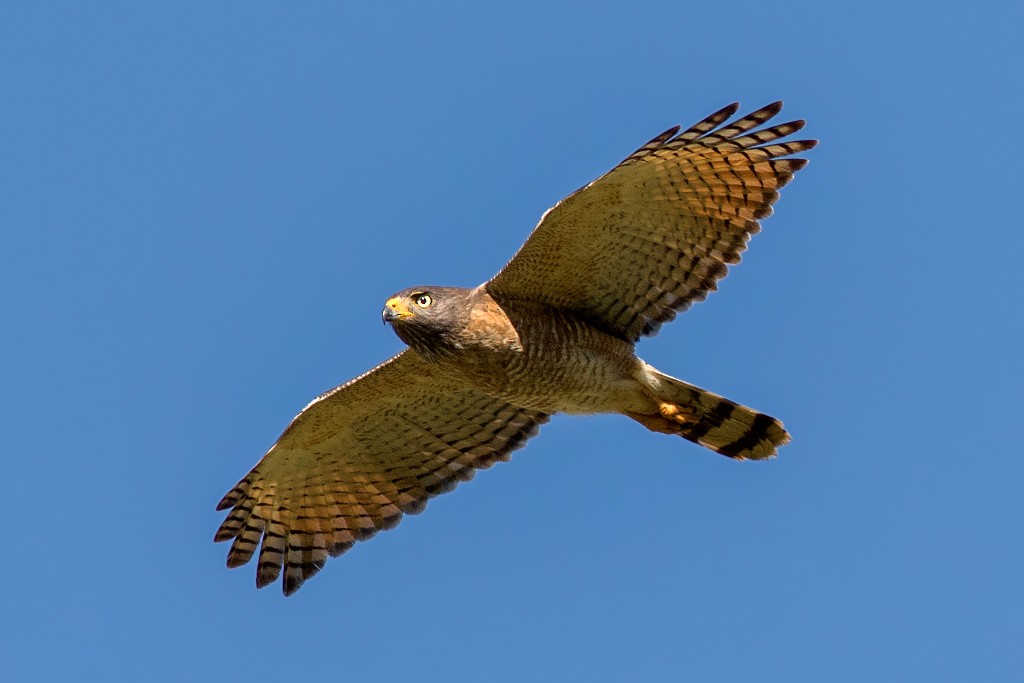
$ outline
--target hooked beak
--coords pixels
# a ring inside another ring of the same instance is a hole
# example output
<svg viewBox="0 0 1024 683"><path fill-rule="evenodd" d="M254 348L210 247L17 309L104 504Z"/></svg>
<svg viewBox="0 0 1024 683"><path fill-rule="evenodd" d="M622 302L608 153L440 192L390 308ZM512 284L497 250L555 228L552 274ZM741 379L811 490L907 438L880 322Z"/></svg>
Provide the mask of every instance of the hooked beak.
<svg viewBox="0 0 1024 683"><path fill-rule="evenodd" d="M399 319L413 315L408 306L408 302L404 298L394 297L387 301L382 312L382 316L384 324L391 323Z"/></svg>

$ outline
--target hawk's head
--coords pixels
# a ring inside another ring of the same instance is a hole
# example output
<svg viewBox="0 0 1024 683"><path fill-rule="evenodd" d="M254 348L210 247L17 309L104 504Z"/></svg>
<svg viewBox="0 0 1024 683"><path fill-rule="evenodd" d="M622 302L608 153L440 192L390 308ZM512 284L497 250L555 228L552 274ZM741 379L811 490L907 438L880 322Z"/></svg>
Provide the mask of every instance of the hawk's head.
<svg viewBox="0 0 1024 683"><path fill-rule="evenodd" d="M459 347L458 338L468 322L471 306L470 295L473 290L452 287L422 286L407 289L397 293L388 299L381 314L385 323L391 323L396 334L405 342L419 352L430 355L452 350Z"/></svg>

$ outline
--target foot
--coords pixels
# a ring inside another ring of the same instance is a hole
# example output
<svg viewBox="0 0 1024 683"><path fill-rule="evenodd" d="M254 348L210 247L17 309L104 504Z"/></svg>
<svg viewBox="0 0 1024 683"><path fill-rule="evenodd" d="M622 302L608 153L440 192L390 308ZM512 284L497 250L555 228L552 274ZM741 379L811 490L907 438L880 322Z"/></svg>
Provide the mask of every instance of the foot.
<svg viewBox="0 0 1024 683"><path fill-rule="evenodd" d="M697 421L696 414L688 409L674 404L666 403L659 403L659 412L664 417L680 424L691 424Z"/></svg>

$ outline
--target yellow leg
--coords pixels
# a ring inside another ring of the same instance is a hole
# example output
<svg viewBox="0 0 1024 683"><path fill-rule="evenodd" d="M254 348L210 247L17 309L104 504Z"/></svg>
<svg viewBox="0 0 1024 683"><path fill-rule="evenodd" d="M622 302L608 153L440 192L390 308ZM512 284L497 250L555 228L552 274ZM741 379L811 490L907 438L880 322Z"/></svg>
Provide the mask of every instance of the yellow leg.
<svg viewBox="0 0 1024 683"><path fill-rule="evenodd" d="M659 411L662 416L681 424L694 423L697 421L696 414L687 409L677 405L669 403L659 403Z"/></svg>

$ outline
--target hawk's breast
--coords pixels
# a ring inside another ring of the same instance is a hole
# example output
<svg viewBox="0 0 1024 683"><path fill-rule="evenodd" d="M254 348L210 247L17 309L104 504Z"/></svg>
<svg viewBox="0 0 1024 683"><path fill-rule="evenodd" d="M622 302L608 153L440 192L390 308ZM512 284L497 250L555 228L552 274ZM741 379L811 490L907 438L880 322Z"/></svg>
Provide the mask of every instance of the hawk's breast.
<svg viewBox="0 0 1024 683"><path fill-rule="evenodd" d="M641 363L634 357L632 344L602 332L568 312L533 302L508 301L499 303L484 292L474 302L465 331L460 335L462 350L450 359L454 369L483 390L517 405L547 412L588 413L616 409L622 406L625 395L637 392L636 376Z"/></svg>

